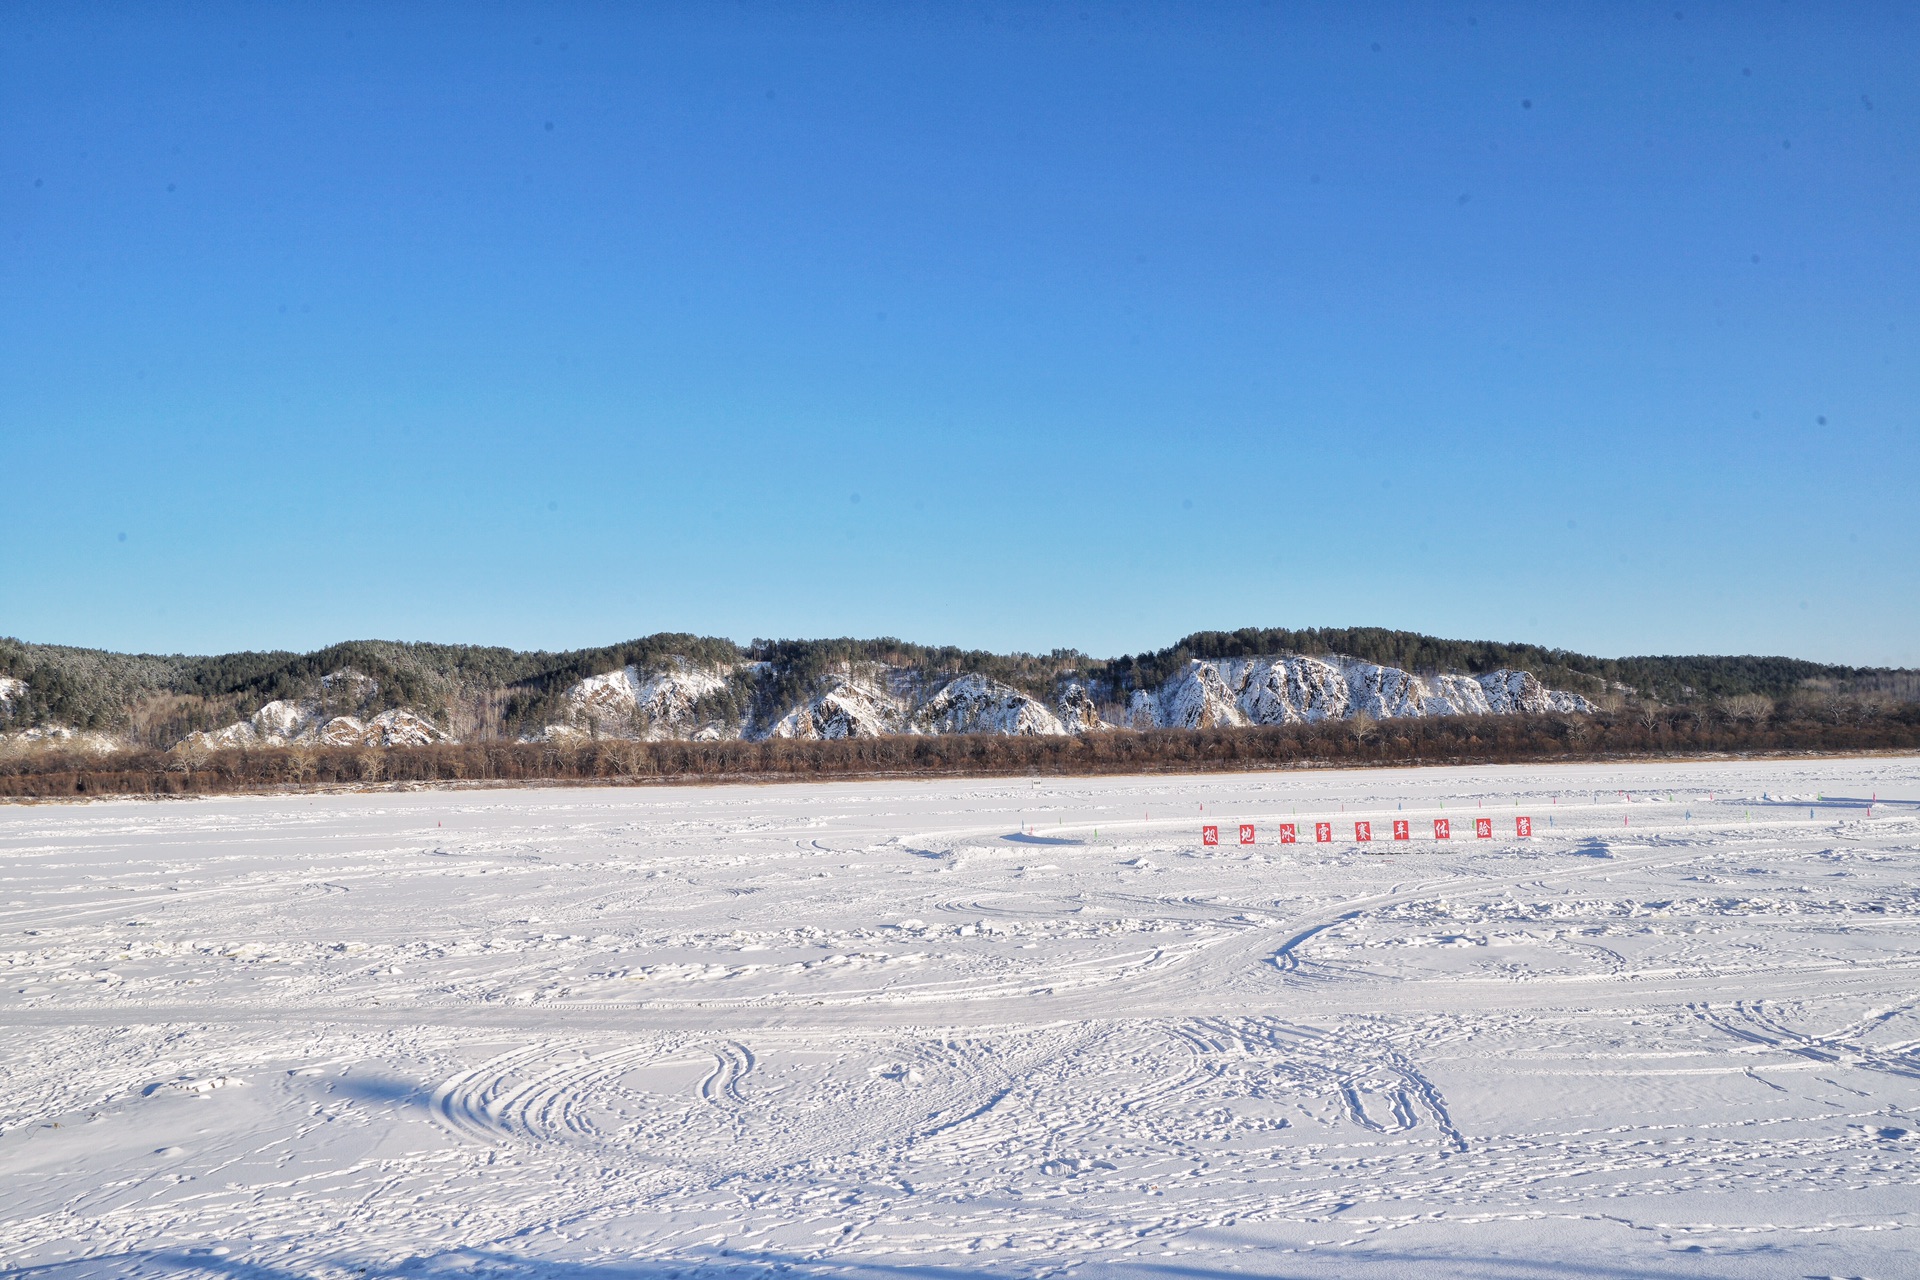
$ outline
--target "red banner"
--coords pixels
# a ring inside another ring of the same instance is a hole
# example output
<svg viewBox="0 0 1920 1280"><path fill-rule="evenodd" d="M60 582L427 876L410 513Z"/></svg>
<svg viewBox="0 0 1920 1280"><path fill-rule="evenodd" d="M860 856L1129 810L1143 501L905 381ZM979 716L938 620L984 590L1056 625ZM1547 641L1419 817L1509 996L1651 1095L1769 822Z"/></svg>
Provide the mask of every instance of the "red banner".
<svg viewBox="0 0 1920 1280"><path fill-rule="evenodd" d="M1405 820L1393 820L1393 840L1402 841L1410 839L1410 823Z"/></svg>
<svg viewBox="0 0 1920 1280"><path fill-rule="evenodd" d="M1295 843L1297 839L1296 834L1296 826L1292 823L1279 824L1279 842L1285 844Z"/></svg>
<svg viewBox="0 0 1920 1280"><path fill-rule="evenodd" d="M1488 818L1476 818L1475 823L1476 838L1492 838L1492 820Z"/></svg>
<svg viewBox="0 0 1920 1280"><path fill-rule="evenodd" d="M1315 824L1316 842L1330 842L1333 838L1332 831L1334 826L1329 822L1320 822Z"/></svg>
<svg viewBox="0 0 1920 1280"><path fill-rule="evenodd" d="M1439 818L1434 820L1433 824L1434 838L1438 840L1450 840L1450 819Z"/></svg>
<svg viewBox="0 0 1920 1280"><path fill-rule="evenodd" d="M1357 821L1354 825L1354 839L1358 842L1367 842L1372 840L1370 821Z"/></svg>
<svg viewBox="0 0 1920 1280"><path fill-rule="evenodd" d="M1251 824L1241 824L1239 828L1239 841L1241 845L1251 845L1255 843L1255 826Z"/></svg>
<svg viewBox="0 0 1920 1280"><path fill-rule="evenodd" d="M1204 846L1216 846L1219 842L1218 826L1213 825L1204 825L1202 829L1202 840Z"/></svg>
<svg viewBox="0 0 1920 1280"><path fill-rule="evenodd" d="M1530 837L1532 833L1530 817L1522 816L1516 818L1516 835L1523 838Z"/></svg>

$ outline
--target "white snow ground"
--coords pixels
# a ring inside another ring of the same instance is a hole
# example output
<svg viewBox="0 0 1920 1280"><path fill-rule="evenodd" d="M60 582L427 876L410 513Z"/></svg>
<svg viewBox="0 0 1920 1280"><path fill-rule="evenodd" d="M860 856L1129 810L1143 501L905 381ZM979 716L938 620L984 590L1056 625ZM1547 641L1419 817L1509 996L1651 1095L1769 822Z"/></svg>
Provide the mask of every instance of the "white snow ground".
<svg viewBox="0 0 1920 1280"><path fill-rule="evenodd" d="M493 1276L519 1280L736 1275L1487 1277L1913 1276L1920 1248L1920 914L1920 759L1101 779L390 794L0 808L0 1270L11 1276ZM1273 844L1275 822L1372 820L1376 843ZM1395 817L1425 836L1439 815L1456 823L1452 842L1385 840ZM1534 840L1509 839L1516 814L1534 818ZM1485 815L1501 838L1470 838Z"/></svg>

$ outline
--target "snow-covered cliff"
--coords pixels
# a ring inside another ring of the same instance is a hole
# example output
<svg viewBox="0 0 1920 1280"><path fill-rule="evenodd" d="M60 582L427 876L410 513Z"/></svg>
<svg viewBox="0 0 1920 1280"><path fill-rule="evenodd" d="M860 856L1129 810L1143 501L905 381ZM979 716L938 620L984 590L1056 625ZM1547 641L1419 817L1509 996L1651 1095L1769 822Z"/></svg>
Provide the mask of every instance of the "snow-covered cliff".
<svg viewBox="0 0 1920 1280"><path fill-rule="evenodd" d="M1127 722L1132 728L1198 728L1258 724L1283 724L1343 719L1362 714L1378 719L1444 715L1591 712L1594 706L1578 695L1545 689L1530 672L1502 670L1478 676L1454 675L1420 676L1399 669L1338 657L1271 657L1195 660L1156 690L1135 692L1128 705Z"/></svg>
<svg viewBox="0 0 1920 1280"><path fill-rule="evenodd" d="M247 719L216 730L191 734L181 743L182 747L212 749L239 747L304 745L325 746L419 746L452 740L451 736L411 709L391 708L369 716L340 712L348 705L360 710L379 693L378 683L358 672L342 671L321 677L319 698L269 701Z"/></svg>
<svg viewBox="0 0 1920 1280"><path fill-rule="evenodd" d="M846 663L798 688L768 661L704 666L681 656L593 675L559 693L551 722L522 737L529 741L769 739L845 739L897 734L1079 735L1115 727L1190 729L1335 721L1362 715L1381 720L1412 717L1594 711L1586 698L1545 688L1529 671L1501 670L1480 675L1420 674L1340 656L1272 655L1190 662L1158 687L1132 691L1122 711L1111 687L1065 678L1049 692L1016 688L979 672L929 672L872 661ZM392 707L373 713L381 686L355 671L337 671L321 679L315 698L270 701L243 721L190 737L184 745L202 748L299 745L414 746L454 740L447 731L416 710ZM17 701L26 689L16 681L0 684L0 699Z"/></svg>
<svg viewBox="0 0 1920 1280"><path fill-rule="evenodd" d="M677 658L663 669L647 673L632 665L584 680L567 690L563 698L562 718L531 737L543 740L562 740L584 736L649 740L666 739L709 739L739 736L739 723L727 717L702 713L702 701L725 690L731 670L711 670Z"/></svg>

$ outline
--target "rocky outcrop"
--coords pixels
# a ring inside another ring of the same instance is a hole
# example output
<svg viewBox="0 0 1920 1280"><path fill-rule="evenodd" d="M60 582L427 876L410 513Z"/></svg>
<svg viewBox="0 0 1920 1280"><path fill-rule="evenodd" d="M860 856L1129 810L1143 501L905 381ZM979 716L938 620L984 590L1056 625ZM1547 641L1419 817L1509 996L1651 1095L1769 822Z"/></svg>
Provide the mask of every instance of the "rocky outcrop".
<svg viewBox="0 0 1920 1280"><path fill-rule="evenodd" d="M681 659L664 669L646 674L634 665L583 680L565 692L563 718L531 737L537 740L557 740L573 737L604 737L649 740L740 737L740 724L728 717L702 713L706 700L726 689L730 671L707 670Z"/></svg>
<svg viewBox="0 0 1920 1280"><path fill-rule="evenodd" d="M1531 673L1502 670L1480 676L1454 675L1419 676L1403 670L1349 659L1277 656L1209 661L1196 659L1157 690L1135 692L1128 706L1128 724L1140 728L1199 728L1254 724L1284 724L1344 719L1363 714L1378 719L1471 714L1535 714L1547 712L1592 712L1593 706L1579 695L1545 689Z"/></svg>
<svg viewBox="0 0 1920 1280"><path fill-rule="evenodd" d="M1061 718L1041 702L1006 685L976 674L968 674L949 681L921 707L914 717L914 731L924 733L985 733L1014 736L1060 736L1069 732Z"/></svg>
<svg viewBox="0 0 1920 1280"><path fill-rule="evenodd" d="M872 737L910 731L907 706L891 689L881 686L870 674L865 679L849 675L831 677L827 688L779 717L761 736L770 738L839 739Z"/></svg>
<svg viewBox="0 0 1920 1280"><path fill-rule="evenodd" d="M1079 735L1113 727L1100 711L1114 691L1064 679L1048 699L977 672L930 674L876 662L843 664L796 698L770 662L707 666L673 656L648 669L632 665L582 679L559 695L557 718L523 741L768 739L852 739L897 734ZM1379 720L1427 716L1591 712L1593 706L1578 695L1547 689L1528 671L1427 675L1339 656L1274 655L1190 662L1157 688L1132 691L1120 720L1138 729L1199 729L1322 722L1364 715ZM416 746L452 740L434 721L410 709L390 708L372 714L381 687L362 674L340 670L321 679L315 698L269 701L244 721L190 737L184 745L201 748L269 746ZM25 690L16 680L0 693L16 701Z"/></svg>
<svg viewBox="0 0 1920 1280"><path fill-rule="evenodd" d="M207 749L303 745L326 746L418 746L452 740L450 735L410 709L391 708L372 715L335 713L342 704L363 706L378 695L379 684L358 672L342 671L323 676L319 698L269 701L246 720L216 730L190 734L179 746L186 748Z"/></svg>

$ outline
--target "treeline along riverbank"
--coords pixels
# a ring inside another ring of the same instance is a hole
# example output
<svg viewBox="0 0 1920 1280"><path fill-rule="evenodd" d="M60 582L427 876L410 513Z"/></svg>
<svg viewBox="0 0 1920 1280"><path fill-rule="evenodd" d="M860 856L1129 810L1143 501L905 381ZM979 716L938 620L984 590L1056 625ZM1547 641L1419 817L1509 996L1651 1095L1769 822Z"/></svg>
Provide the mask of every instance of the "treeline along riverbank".
<svg viewBox="0 0 1920 1280"><path fill-rule="evenodd" d="M213 794L343 785L598 782L796 781L907 776L1084 775L1345 766L1548 762L1741 753L1838 753L1920 751L1920 704L1879 705L1838 701L1814 706L1785 702L1744 715L1696 708L1649 708L1630 714L1447 717L1190 730L1106 731L1074 737L1014 737L983 734L815 740L443 744L413 748L258 748L196 752L127 751L104 755L44 747L0 755L0 798L35 799Z"/></svg>

